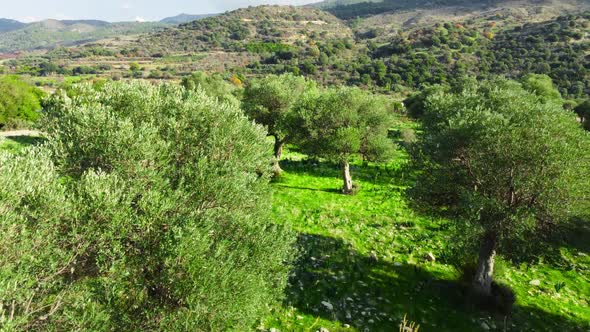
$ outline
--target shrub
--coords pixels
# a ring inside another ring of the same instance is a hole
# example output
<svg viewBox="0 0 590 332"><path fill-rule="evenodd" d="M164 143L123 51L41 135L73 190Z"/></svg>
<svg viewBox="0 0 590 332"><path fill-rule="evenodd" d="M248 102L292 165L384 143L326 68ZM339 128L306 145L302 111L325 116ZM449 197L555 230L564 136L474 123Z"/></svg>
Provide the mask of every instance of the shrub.
<svg viewBox="0 0 590 332"><path fill-rule="evenodd" d="M37 119L39 115L38 113L41 109L40 100L42 98L43 92L37 88L28 84L17 77L11 76L0 77L0 128L9 127L22 126Z"/></svg>
<svg viewBox="0 0 590 332"><path fill-rule="evenodd" d="M23 330L221 331L250 329L266 308L280 298L287 280L293 237L289 231L270 222L269 218L271 157L263 128L252 124L238 108L218 102L199 91L193 92L175 86L134 83L107 83L98 91L87 85L75 86L72 99L59 92L48 100L43 126L49 140L43 146L27 150L18 156L0 154L0 238L0 319L8 329Z"/></svg>
<svg viewBox="0 0 590 332"><path fill-rule="evenodd" d="M234 80L226 81L220 74L208 75L203 72L198 71L193 73L190 75L183 78L181 83L183 87L189 90L193 90L202 89L208 96L216 98L223 102L226 102L236 106L240 104L239 98L238 97L241 92L240 88L241 82L236 76Z"/></svg>

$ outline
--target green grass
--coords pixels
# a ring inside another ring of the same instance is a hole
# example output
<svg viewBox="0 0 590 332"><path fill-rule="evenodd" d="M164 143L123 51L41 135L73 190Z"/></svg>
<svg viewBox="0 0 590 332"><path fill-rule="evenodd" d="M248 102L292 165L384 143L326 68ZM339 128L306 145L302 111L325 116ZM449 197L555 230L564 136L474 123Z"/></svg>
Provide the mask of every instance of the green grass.
<svg viewBox="0 0 590 332"><path fill-rule="evenodd" d="M291 225L299 234L299 245L301 252L284 304L261 322L261 328L282 331L316 331L322 327L332 331L397 331L404 315L421 325L420 331L484 331L484 324L492 330L521 331L587 331L590 327L589 297L590 293L589 229L576 224L569 232L564 232L562 242L547 244L551 249L544 259L536 259L534 263L513 264L501 260L498 264L497 280L510 286L516 294L517 302L511 316L481 310L466 302L466 286L458 281L459 275L445 254L448 244L454 242L450 221L435 219L415 213L407 204L404 191L413 181L405 168L406 158L402 155L390 165L356 164L353 169L353 178L362 190L355 196L343 196L337 191L342 185L338 168L323 162L306 161L301 154L289 153L282 165L286 173L274 184L273 212L275 220ZM435 263L426 261L425 256L430 251L438 258ZM530 280L541 279L541 286L531 286ZM560 283L566 285L557 294L555 285Z"/></svg>

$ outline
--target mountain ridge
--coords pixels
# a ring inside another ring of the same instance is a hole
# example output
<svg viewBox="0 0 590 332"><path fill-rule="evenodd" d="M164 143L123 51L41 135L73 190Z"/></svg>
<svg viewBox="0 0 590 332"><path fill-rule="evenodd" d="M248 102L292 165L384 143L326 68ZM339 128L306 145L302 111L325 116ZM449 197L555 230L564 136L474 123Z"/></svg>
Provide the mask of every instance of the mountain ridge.
<svg viewBox="0 0 590 332"><path fill-rule="evenodd" d="M34 50L39 49L50 49L59 46L72 46L88 42L95 41L106 38L123 36L153 32L170 26L170 24L155 22L121 22L113 23L97 20L62 20L48 19L41 21L20 25L20 27L0 32L0 53L9 53Z"/></svg>
<svg viewBox="0 0 590 332"><path fill-rule="evenodd" d="M320 3L316 5L342 19L347 20L358 18L365 18L378 15L427 10L448 9L453 8L458 11L462 10L467 11L478 11L483 12L487 10L501 8L562 8L579 6L579 11L590 4L590 0L478 0L474 1L468 0L395 0L373 1L358 2L357 0L353 0L342 2L338 0L328 0L328 2Z"/></svg>
<svg viewBox="0 0 590 332"><path fill-rule="evenodd" d="M175 16L167 17L158 21L161 23L176 24L180 24L189 22L201 19L216 16L220 14L192 14L182 13Z"/></svg>
<svg viewBox="0 0 590 332"><path fill-rule="evenodd" d="M5 32L16 30L21 28L27 24L16 20L8 19L4 18L0 18L0 33Z"/></svg>
<svg viewBox="0 0 590 332"><path fill-rule="evenodd" d="M309 34L323 34L324 38L338 36L344 36L352 38L352 33L345 23L327 12L315 8L288 6L267 5L261 6L237 9L226 13L189 22L148 35L143 36L138 40L144 48L160 53L165 49L187 52L191 52L220 49L243 49L248 42L263 43L273 43L280 47L309 39Z"/></svg>

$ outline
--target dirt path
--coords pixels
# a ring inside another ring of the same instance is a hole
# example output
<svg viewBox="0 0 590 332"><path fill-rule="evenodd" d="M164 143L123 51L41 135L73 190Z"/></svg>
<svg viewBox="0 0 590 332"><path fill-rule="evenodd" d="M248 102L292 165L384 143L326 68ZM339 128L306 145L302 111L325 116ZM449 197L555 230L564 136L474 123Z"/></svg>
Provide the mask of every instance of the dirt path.
<svg viewBox="0 0 590 332"><path fill-rule="evenodd" d="M37 131L31 130L14 130L12 131L0 131L0 137L10 137L29 136L41 136L41 133Z"/></svg>

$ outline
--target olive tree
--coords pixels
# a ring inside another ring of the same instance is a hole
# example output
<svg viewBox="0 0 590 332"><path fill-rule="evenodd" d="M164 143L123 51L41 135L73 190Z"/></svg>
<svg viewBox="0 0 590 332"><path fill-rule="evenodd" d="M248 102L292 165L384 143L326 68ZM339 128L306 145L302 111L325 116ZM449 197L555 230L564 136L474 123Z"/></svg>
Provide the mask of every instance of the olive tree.
<svg viewBox="0 0 590 332"><path fill-rule="evenodd" d="M469 225L469 231L457 235L476 240L479 251L477 267L473 282L474 290L485 295L491 295L496 253L507 253L525 238L546 230L564 220L584 195L583 190L587 188L588 156L590 152L589 134L582 130L571 112L567 112L556 103L547 103L534 93L526 91L518 83L504 80L496 80L463 87L463 91L454 93L437 91L425 98L423 122L424 132L421 138L419 159L423 167L418 180L415 200L436 207L444 207L460 225Z"/></svg>
<svg viewBox="0 0 590 332"><path fill-rule="evenodd" d="M248 116L258 123L263 125L267 128L269 136L274 137L275 172L280 174L281 170L279 163L282 153L284 145L291 140L296 133L297 129L291 124L294 118L293 112L300 99L307 94L311 94L317 91L316 83L303 77L297 76L290 74L284 74L279 76L273 75L251 81L245 88L242 107Z"/></svg>
<svg viewBox="0 0 590 332"><path fill-rule="evenodd" d="M0 154L0 321L7 330L178 331L249 331L270 305L280 299L287 282L294 238L290 231L273 223L269 218L271 155L264 128L253 124L238 108L206 96L202 91L194 92L172 85L153 86L146 82L108 83L99 90L87 85L75 86L73 98L59 92L47 101L42 126L47 142L16 155Z"/></svg>
<svg viewBox="0 0 590 332"><path fill-rule="evenodd" d="M387 136L394 117L386 99L357 88L342 88L330 89L320 94L305 98L297 107L296 125L298 129L297 142L301 149L310 155L324 158L341 164L344 184L342 193L349 194L353 193L353 183L350 171L350 160L356 156L362 156L365 161L384 161L392 157L395 150L395 143Z"/></svg>
<svg viewBox="0 0 590 332"><path fill-rule="evenodd" d="M240 93L240 89L235 85L226 80L219 74L208 75L201 71L193 73L190 75L183 78L181 84L188 90L196 91L199 88L205 91L205 93L211 97L220 99L220 101L229 103L233 105L239 106L240 102L238 97Z"/></svg>

